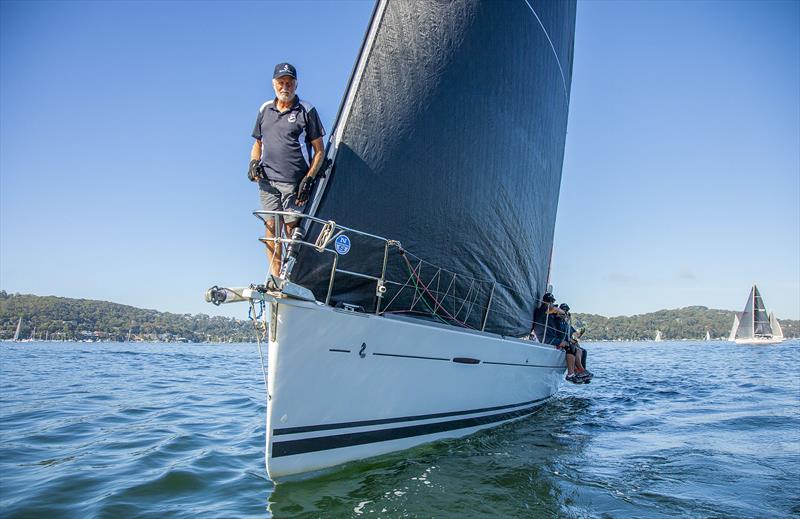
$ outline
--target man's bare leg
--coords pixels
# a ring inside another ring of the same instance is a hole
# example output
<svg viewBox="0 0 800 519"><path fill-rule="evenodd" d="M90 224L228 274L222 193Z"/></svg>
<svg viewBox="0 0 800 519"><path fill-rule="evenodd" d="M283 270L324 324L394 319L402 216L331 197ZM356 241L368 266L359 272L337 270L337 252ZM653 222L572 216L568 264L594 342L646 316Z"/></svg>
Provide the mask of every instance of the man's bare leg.
<svg viewBox="0 0 800 519"><path fill-rule="evenodd" d="M575 366L576 360L574 355L568 353L567 355L566 353L566 360L568 372L568 376L574 375L575 371Z"/></svg>
<svg viewBox="0 0 800 519"><path fill-rule="evenodd" d="M582 364L582 351L583 350L578 347L576 347L575 364L575 366L578 372L582 372L585 369Z"/></svg>
<svg viewBox="0 0 800 519"><path fill-rule="evenodd" d="M270 263L270 271L273 276L279 276L281 267L282 245L278 242L274 241L276 235L275 230L275 218L269 218L266 222L266 243L268 260ZM278 216L278 232L281 233L282 219Z"/></svg>

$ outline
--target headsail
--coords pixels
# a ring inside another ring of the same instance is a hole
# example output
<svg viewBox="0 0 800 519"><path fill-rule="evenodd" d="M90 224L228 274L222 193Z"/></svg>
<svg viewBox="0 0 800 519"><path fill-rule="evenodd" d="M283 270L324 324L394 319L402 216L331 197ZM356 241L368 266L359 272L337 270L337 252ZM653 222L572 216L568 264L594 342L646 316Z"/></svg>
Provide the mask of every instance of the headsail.
<svg viewBox="0 0 800 519"><path fill-rule="evenodd" d="M744 311L739 316L739 325L735 334L735 338L740 339L752 339L754 336L754 295L755 287L754 285L750 292Z"/></svg>
<svg viewBox="0 0 800 519"><path fill-rule="evenodd" d="M782 329L779 322L772 312L771 314L770 312L769 317L771 332L772 336L778 339L783 339L783 334Z"/></svg>
<svg viewBox="0 0 800 519"><path fill-rule="evenodd" d="M21 331L22 317L20 317L18 321L13 339L14 342L19 341L20 331Z"/></svg>
<svg viewBox="0 0 800 519"><path fill-rule="evenodd" d="M734 320L729 336L728 340L730 341L734 341L736 337L736 333L738 329L740 323L740 319L741 313L737 312L736 312L734 316Z"/></svg>
<svg viewBox="0 0 800 519"><path fill-rule="evenodd" d="M405 249L417 257L393 257L388 261L387 279L422 284L431 298L409 293L405 305L435 311L430 299L443 298L449 315L470 326L480 327L485 316L479 311L493 301L485 329L508 335L527 334L536 301L546 289L563 160L572 65L576 2L535 2L520 0L499 3L477 0L419 0L379 1L329 147L329 157L335 155L325 191L316 202L316 216L401 241ZM293 280L312 289L319 299L326 292L331 263L316 262L314 255L301 250ZM376 299L374 283L337 275L334 299L374 309ZM353 240L348 254L340 257L339 269L351 271L380 270L384 251ZM396 295L400 285L389 285L386 301Z"/></svg>

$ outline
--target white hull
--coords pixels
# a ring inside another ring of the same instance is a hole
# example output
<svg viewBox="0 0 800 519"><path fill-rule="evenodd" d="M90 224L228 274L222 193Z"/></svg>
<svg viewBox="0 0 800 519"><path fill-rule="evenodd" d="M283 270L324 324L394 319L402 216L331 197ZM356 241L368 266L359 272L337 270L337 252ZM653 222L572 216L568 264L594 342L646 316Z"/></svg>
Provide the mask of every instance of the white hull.
<svg viewBox="0 0 800 519"><path fill-rule="evenodd" d="M272 304L268 363L267 470L272 480L409 448L443 438L456 438L527 416L557 391L565 371L564 352L532 342L469 331L398 317L385 317L336 309L316 303L280 298Z"/></svg>
<svg viewBox="0 0 800 519"><path fill-rule="evenodd" d="M784 338L752 338L750 339L736 339L733 341L737 344L746 344L761 345L778 344L784 341Z"/></svg>

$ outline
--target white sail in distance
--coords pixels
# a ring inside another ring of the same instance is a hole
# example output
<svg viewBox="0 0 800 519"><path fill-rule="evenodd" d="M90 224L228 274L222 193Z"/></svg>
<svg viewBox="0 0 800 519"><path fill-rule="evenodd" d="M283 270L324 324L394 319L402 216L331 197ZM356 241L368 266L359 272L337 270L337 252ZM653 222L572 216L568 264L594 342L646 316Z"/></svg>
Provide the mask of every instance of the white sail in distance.
<svg viewBox="0 0 800 519"><path fill-rule="evenodd" d="M730 341L734 341L736 337L736 333L740 323L740 317L741 315L738 311L734 316L734 320L729 336L728 340Z"/></svg>
<svg viewBox="0 0 800 519"><path fill-rule="evenodd" d="M784 339L782 329L779 322L776 317L775 319L774 313L770 312L770 316L769 316L771 330L773 337Z"/></svg>
<svg viewBox="0 0 800 519"><path fill-rule="evenodd" d="M16 341L14 342L19 341L19 337L21 329L22 319L22 317L20 317L18 322L13 340Z"/></svg>
<svg viewBox="0 0 800 519"><path fill-rule="evenodd" d="M754 336L754 314L753 310L754 306L754 287L750 291L744 311L739 315L739 326L735 333L735 339L752 339Z"/></svg>

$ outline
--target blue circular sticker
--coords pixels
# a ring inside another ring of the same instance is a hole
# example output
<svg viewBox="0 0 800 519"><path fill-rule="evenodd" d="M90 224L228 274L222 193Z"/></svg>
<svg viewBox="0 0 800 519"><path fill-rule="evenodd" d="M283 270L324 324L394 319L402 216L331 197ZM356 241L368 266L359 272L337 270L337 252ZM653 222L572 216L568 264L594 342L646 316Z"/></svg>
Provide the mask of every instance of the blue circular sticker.
<svg viewBox="0 0 800 519"><path fill-rule="evenodd" d="M338 254L343 255L347 254L351 247L351 243L349 238L345 235L340 235L342 236L337 237L335 241L335 249Z"/></svg>

